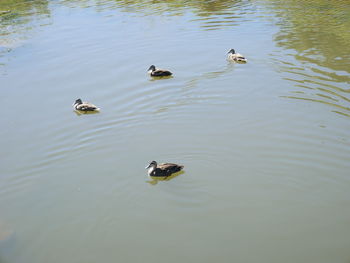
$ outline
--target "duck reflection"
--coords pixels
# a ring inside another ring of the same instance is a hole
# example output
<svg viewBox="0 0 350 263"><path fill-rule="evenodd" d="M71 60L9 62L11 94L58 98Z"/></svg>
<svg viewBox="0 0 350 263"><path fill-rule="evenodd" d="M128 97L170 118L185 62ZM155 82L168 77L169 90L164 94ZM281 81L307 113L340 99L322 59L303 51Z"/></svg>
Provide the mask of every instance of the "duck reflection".
<svg viewBox="0 0 350 263"><path fill-rule="evenodd" d="M170 79L174 77L171 75L168 76L162 76L152 77L148 80L151 81L155 81L163 79Z"/></svg>
<svg viewBox="0 0 350 263"><path fill-rule="evenodd" d="M85 115L89 115L101 113L98 111L82 111L74 110L74 112L75 112L77 116Z"/></svg>
<svg viewBox="0 0 350 263"><path fill-rule="evenodd" d="M180 171L176 173L171 174L173 175L167 176L150 176L148 177L152 180L145 181L148 183L152 185L156 185L159 181L169 181L182 174L184 174L184 171Z"/></svg>

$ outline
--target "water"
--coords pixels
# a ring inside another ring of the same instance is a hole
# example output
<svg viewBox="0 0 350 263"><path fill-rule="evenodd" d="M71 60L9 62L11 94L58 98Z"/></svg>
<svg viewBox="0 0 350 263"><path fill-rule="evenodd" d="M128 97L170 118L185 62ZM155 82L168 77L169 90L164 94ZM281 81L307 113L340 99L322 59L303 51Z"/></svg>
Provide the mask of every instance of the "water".
<svg viewBox="0 0 350 263"><path fill-rule="evenodd" d="M12 10L0 15L0 100L2 107L0 137L0 263L81 262L309 262L350 262L349 160L350 96L349 6L348 1L266 1L189 1L185 3L176 1L19 1L2 0L0 10ZM144 168L151 161L183 163L186 172L167 181L153 181L147 177ZM70 106L78 96L101 107L101 114L76 115ZM153 80L145 73L151 64L174 71L174 78ZM226 52L233 47L248 58L248 64L236 64L226 61Z"/></svg>

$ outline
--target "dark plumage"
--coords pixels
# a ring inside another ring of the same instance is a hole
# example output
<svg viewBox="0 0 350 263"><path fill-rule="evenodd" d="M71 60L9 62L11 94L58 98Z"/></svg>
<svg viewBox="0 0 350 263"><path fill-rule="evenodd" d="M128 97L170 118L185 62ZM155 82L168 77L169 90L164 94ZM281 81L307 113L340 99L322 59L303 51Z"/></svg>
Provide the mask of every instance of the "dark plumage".
<svg viewBox="0 0 350 263"><path fill-rule="evenodd" d="M95 111L99 111L100 109L96 106L88 102L82 102L82 100L81 99L77 99L73 105L73 108L78 111L91 112Z"/></svg>
<svg viewBox="0 0 350 263"><path fill-rule="evenodd" d="M171 163L163 163L158 165L156 161L153 161L145 168L148 169L148 174L149 176L158 177L167 177L182 170L184 166Z"/></svg>
<svg viewBox="0 0 350 263"><path fill-rule="evenodd" d="M158 69L153 65L152 64L148 70L148 74L149 72L150 76L155 77L170 76L173 74L170 71L161 69Z"/></svg>

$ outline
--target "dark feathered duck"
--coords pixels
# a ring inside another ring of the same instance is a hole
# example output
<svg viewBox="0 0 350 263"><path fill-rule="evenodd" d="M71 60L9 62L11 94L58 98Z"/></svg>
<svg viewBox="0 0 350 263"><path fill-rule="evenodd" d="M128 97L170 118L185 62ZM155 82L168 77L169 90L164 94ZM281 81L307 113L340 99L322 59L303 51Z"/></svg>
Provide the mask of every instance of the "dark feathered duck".
<svg viewBox="0 0 350 263"><path fill-rule="evenodd" d="M232 49L227 53L228 55L228 59L236 62L246 63L247 61L247 59L242 55L238 53L236 53L234 49Z"/></svg>
<svg viewBox="0 0 350 263"><path fill-rule="evenodd" d="M88 102L82 102L82 100L81 99L77 99L73 105L73 107L76 111L89 112L93 112L101 110L96 106Z"/></svg>
<svg viewBox="0 0 350 263"><path fill-rule="evenodd" d="M148 73L151 75L149 76L156 77L171 76L173 74L170 71L162 69L158 69L153 65L151 65L148 70Z"/></svg>
<svg viewBox="0 0 350 263"><path fill-rule="evenodd" d="M156 161L152 161L146 168L148 170L148 174L149 176L158 177L167 177L182 170L184 166L172 163L167 163L157 164L157 162Z"/></svg>

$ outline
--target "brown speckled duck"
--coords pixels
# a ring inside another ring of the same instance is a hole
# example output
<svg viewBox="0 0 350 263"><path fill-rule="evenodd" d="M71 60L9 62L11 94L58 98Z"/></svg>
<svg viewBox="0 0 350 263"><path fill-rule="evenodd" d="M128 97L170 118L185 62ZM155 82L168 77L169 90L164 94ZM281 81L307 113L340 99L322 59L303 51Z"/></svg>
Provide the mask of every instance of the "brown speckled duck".
<svg viewBox="0 0 350 263"><path fill-rule="evenodd" d="M76 111L89 112L95 112L101 110L98 107L88 102L82 102L82 100L81 99L77 99L73 105L73 107Z"/></svg>
<svg viewBox="0 0 350 263"><path fill-rule="evenodd" d="M148 174L149 176L158 177L167 177L182 170L184 166L171 163L167 163L157 164L157 162L155 161L153 161L145 168L148 169Z"/></svg>
<svg viewBox="0 0 350 263"><path fill-rule="evenodd" d="M152 64L148 70L148 73L151 75L149 76L156 77L171 76L172 74L173 73L167 70L159 69L158 69L153 65Z"/></svg>
<svg viewBox="0 0 350 263"><path fill-rule="evenodd" d="M247 61L247 59L242 55L238 53L236 53L234 49L231 49L228 53L228 59L236 62L246 63Z"/></svg>

